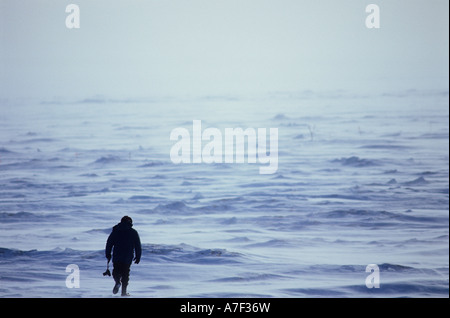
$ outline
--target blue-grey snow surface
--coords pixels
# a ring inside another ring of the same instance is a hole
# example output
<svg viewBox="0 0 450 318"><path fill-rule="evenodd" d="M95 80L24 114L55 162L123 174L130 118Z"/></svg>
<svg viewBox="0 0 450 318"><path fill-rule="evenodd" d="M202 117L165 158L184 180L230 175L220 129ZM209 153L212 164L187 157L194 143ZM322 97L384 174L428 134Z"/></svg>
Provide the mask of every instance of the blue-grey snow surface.
<svg viewBox="0 0 450 318"><path fill-rule="evenodd" d="M112 297L113 279L101 276L106 267L103 249L111 229L123 215L131 216L144 244L141 264L132 265L129 292L135 297L449 297L449 130L448 91L410 91L367 95L344 92L321 92L277 93L262 97L221 96L150 99L146 100L93 98L75 101L2 102L0 113L0 297ZM202 128L215 127L222 131L228 127L279 128L279 166L276 174L259 174L260 163L228 164L173 164L170 158L172 128L183 127L192 130L192 120L202 120ZM76 263L80 270L80 288L66 288L66 266ZM381 288L367 288L366 282L368 264L378 264Z"/></svg>

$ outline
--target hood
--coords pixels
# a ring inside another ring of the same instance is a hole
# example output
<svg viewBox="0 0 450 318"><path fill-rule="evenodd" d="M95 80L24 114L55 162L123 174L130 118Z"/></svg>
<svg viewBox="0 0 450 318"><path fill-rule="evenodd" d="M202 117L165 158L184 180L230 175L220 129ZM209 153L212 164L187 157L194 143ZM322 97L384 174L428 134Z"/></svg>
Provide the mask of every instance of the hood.
<svg viewBox="0 0 450 318"><path fill-rule="evenodd" d="M113 231L121 231L128 230L132 228L132 224L131 224L127 222L123 222L119 223L113 227Z"/></svg>

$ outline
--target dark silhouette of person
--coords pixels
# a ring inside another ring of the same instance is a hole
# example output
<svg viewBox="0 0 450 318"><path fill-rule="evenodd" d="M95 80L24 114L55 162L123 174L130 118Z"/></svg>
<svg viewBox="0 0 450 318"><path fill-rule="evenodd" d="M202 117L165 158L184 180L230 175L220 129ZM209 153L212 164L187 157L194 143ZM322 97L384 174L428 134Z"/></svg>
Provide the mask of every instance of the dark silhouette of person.
<svg viewBox="0 0 450 318"><path fill-rule="evenodd" d="M113 277L115 281L115 285L113 289L113 294L117 294L117 293L122 285L122 296L128 296L127 289L129 279L130 267L134 259L135 264L139 264L141 256L141 244L138 232L131 227L133 226L132 219L128 216L124 216L118 224L113 227L112 231L107 240L105 251L105 255L109 263L111 259L111 251L113 254L112 258L113 264Z"/></svg>

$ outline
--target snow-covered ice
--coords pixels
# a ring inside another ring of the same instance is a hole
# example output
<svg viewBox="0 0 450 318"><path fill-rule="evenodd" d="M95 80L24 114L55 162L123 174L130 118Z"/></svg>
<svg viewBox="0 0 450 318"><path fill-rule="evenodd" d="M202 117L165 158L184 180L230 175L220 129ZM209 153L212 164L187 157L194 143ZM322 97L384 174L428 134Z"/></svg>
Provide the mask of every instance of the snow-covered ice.
<svg viewBox="0 0 450 318"><path fill-rule="evenodd" d="M19 105L9 105L3 100L0 116L0 297L112 297L113 279L101 276L107 265L103 250L111 229L123 215L131 216L144 244L141 264L132 266L129 292L136 297L448 297L449 289L449 134L448 91L409 91L384 94L363 95L350 92L279 94L260 97L220 96L213 98L164 98L149 100L88 99L71 102L29 102ZM259 164L173 164L168 153L174 142L169 139L172 128L180 127L191 128L193 120L202 120L204 127L276 127L279 131L279 164L277 174L259 175ZM66 267L74 263L80 268L80 288L66 288ZM366 288L367 264L378 264L380 271L380 288Z"/></svg>

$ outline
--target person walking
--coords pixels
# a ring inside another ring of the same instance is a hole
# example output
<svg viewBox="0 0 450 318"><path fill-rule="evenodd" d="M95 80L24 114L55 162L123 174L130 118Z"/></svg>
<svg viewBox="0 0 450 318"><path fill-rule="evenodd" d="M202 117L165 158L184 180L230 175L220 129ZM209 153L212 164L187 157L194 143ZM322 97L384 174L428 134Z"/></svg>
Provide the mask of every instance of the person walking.
<svg viewBox="0 0 450 318"><path fill-rule="evenodd" d="M111 259L111 253L112 251L113 271L113 277L115 281L115 285L113 289L113 294L117 294L122 285L122 289L121 296L130 296L127 292L127 288L129 280L130 267L134 259L135 264L139 264L142 252L140 238L138 232L132 228L133 224L131 217L125 215L121 220L121 222L114 226L106 242L105 255L109 263Z"/></svg>

